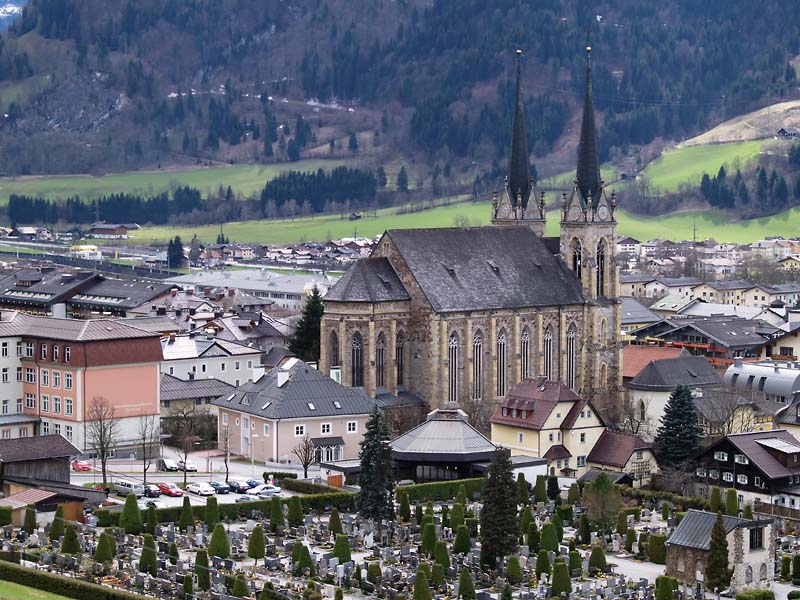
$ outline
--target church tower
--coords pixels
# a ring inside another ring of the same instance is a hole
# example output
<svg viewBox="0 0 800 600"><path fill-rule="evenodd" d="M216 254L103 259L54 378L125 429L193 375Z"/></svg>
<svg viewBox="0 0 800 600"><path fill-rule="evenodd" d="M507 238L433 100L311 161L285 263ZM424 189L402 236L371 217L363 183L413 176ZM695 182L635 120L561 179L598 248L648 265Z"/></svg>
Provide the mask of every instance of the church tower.
<svg viewBox="0 0 800 600"><path fill-rule="evenodd" d="M614 259L616 248L616 197L613 191L609 202L601 179L596 148L596 135L591 82L591 47L587 46L587 67L584 102L579 144L576 178L570 195L562 193L560 244L561 255L580 280L587 300L618 297L618 280Z"/></svg>
<svg viewBox="0 0 800 600"><path fill-rule="evenodd" d="M543 237L545 233L546 219L543 193L537 194L531 173L527 141L521 67L522 51L517 49L517 73L515 103L513 119L511 144L509 156L508 173L505 179L504 189L499 193L495 192L492 197L491 220L492 225L528 225L538 236Z"/></svg>

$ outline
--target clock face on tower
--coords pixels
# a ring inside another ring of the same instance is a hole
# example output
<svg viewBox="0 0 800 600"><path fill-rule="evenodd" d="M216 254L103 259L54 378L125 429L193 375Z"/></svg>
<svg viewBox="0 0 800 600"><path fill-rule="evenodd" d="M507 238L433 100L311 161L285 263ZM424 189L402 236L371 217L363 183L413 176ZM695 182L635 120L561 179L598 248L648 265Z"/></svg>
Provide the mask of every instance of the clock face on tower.
<svg viewBox="0 0 800 600"><path fill-rule="evenodd" d="M601 206L598 210L597 214L600 220L606 220L608 217L608 210L606 206Z"/></svg>
<svg viewBox="0 0 800 600"><path fill-rule="evenodd" d="M579 207L575 206L574 206L570 209L569 214L569 219L573 221L577 221L581 218L582 212Z"/></svg>

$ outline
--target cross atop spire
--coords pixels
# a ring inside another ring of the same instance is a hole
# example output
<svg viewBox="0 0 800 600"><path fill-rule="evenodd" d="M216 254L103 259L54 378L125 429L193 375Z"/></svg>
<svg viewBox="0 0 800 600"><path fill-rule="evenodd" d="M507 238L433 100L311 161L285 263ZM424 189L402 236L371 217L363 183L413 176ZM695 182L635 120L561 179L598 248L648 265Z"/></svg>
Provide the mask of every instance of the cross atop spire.
<svg viewBox="0 0 800 600"><path fill-rule="evenodd" d="M530 169L524 110L524 97L522 83L522 50L517 50L517 72L515 106L513 118L512 135L508 168L508 178L509 194L514 204L521 195L522 205L526 207L530 191Z"/></svg>
<svg viewBox="0 0 800 600"><path fill-rule="evenodd" d="M592 97L591 76L591 46L589 42L590 30L587 30L586 62L587 66L583 112L578 151L578 157L576 179L578 188L585 202L591 197L593 205L598 201L601 187L601 182L596 147L596 132Z"/></svg>

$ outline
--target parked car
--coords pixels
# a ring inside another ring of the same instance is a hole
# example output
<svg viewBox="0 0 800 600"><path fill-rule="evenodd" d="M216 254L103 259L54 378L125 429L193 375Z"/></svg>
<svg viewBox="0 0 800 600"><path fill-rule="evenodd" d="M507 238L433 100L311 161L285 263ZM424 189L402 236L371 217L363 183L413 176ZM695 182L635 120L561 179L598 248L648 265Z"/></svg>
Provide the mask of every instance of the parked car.
<svg viewBox="0 0 800 600"><path fill-rule="evenodd" d="M237 497L235 501L235 502L239 503L240 502L249 502L258 501L258 497L254 496L244 495L240 495L242 496Z"/></svg>
<svg viewBox="0 0 800 600"><path fill-rule="evenodd" d="M139 499L144 493L144 486L139 483L127 480L119 480L114 483L116 493L121 496L126 496L132 492Z"/></svg>
<svg viewBox="0 0 800 600"><path fill-rule="evenodd" d="M236 493L243 494L252 488L244 481L238 480L229 480L228 485L232 491Z"/></svg>
<svg viewBox="0 0 800 600"><path fill-rule="evenodd" d="M85 460L72 460L71 466L74 471L91 471L92 467L90 462Z"/></svg>
<svg viewBox="0 0 800 600"><path fill-rule="evenodd" d="M183 490L178 487L175 483L171 482L163 482L158 484L158 487L163 494L168 496L175 497L179 497L183 496Z"/></svg>
<svg viewBox="0 0 800 600"><path fill-rule="evenodd" d="M167 458L159 458L157 463L157 467L159 471L178 471L178 464L174 460Z"/></svg>
<svg viewBox="0 0 800 600"><path fill-rule="evenodd" d="M246 482L250 488L253 488L264 483L264 481L262 480L251 479L247 479Z"/></svg>
<svg viewBox="0 0 800 600"><path fill-rule="evenodd" d="M228 494L231 490L230 486L223 482L217 481L213 481L208 484L215 490L216 494Z"/></svg>
<svg viewBox="0 0 800 600"><path fill-rule="evenodd" d="M278 494L281 492L281 488L277 486L270 484L261 484L252 488L246 492L249 495L261 495L270 496Z"/></svg>
<svg viewBox="0 0 800 600"><path fill-rule="evenodd" d="M144 496L152 498L156 498L161 495L161 491L159 487L154 484L148 484L144 486Z"/></svg>
<svg viewBox="0 0 800 600"><path fill-rule="evenodd" d="M215 494L215 489L208 484L204 482L193 482L187 485L186 490L188 492L204 496L210 496Z"/></svg>
<svg viewBox="0 0 800 600"><path fill-rule="evenodd" d="M191 461L184 461L182 460L177 462L178 469L182 471L193 472L197 472L198 470L197 466Z"/></svg>

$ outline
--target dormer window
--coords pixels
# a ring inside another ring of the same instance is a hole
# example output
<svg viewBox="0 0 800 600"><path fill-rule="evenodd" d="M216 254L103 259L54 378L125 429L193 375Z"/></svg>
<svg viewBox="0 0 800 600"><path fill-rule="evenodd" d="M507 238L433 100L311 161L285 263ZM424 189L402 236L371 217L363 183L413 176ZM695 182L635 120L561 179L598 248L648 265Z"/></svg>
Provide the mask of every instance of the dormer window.
<svg viewBox="0 0 800 600"><path fill-rule="evenodd" d="M502 407L502 416L507 416L508 412L508 409L506 407Z"/></svg>
<svg viewBox="0 0 800 600"><path fill-rule="evenodd" d="M517 411L514 407L514 409L512 409L511 414L512 418L516 418L517 416Z"/></svg>
<svg viewBox="0 0 800 600"><path fill-rule="evenodd" d="M526 410L522 410L521 413L521 417L523 420L527 418L527 412Z"/></svg>

